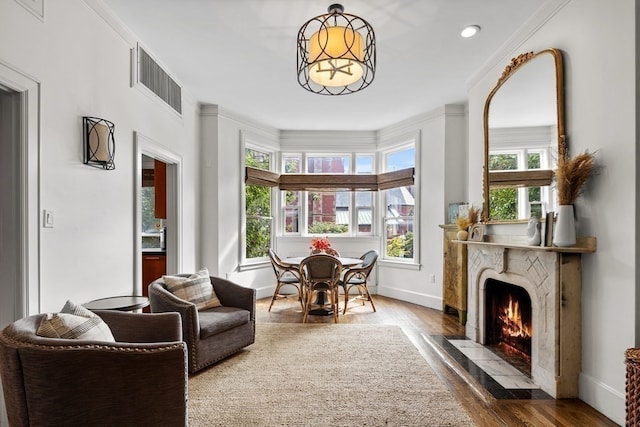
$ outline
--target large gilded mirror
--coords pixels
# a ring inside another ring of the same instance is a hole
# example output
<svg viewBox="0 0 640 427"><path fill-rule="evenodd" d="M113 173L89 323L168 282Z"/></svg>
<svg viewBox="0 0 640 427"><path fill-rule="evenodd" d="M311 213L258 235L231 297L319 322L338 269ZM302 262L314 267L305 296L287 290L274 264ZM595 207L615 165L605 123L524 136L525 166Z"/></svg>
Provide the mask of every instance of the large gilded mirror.
<svg viewBox="0 0 640 427"><path fill-rule="evenodd" d="M536 53L528 52L513 58L488 96L484 108L484 152L483 189L484 201L482 220L495 222L524 220L534 215L544 218L546 211L554 211L557 204L555 192L550 188L559 152L564 152L565 144L564 101L564 90L562 56L559 50L551 48Z"/></svg>

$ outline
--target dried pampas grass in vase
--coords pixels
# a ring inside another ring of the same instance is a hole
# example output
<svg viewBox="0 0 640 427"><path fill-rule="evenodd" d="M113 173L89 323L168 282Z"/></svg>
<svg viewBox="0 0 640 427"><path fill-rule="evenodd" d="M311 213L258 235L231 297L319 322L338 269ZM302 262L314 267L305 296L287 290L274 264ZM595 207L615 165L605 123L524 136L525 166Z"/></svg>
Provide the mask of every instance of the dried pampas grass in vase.
<svg viewBox="0 0 640 427"><path fill-rule="evenodd" d="M573 158L567 158L566 153L561 153L558 163L558 167L556 173L556 181L559 205L570 205L574 204L584 187L595 166L595 160L592 153L586 152L579 154Z"/></svg>
<svg viewBox="0 0 640 427"><path fill-rule="evenodd" d="M556 182L559 207L553 235L553 244L557 246L566 247L572 246L576 244L576 238L574 204L584 187L595 166L595 160L592 153L586 152L579 154L573 158L568 158L565 149L560 152L556 177Z"/></svg>

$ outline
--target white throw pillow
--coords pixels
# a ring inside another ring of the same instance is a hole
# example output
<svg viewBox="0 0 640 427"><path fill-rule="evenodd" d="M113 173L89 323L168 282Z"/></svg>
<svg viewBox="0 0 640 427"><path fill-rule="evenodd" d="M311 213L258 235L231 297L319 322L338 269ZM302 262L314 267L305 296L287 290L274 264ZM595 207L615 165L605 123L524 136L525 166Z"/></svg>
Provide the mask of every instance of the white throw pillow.
<svg viewBox="0 0 640 427"><path fill-rule="evenodd" d="M48 313L41 321L36 334L43 337L53 338L76 339L116 342L109 327L101 318L94 313L80 305L67 301L60 313Z"/></svg>
<svg viewBox="0 0 640 427"><path fill-rule="evenodd" d="M195 304L198 310L204 310L220 306L222 305L215 292L211 283L208 270L205 268L187 277L172 276L168 275L163 276L164 283L169 291L179 298Z"/></svg>

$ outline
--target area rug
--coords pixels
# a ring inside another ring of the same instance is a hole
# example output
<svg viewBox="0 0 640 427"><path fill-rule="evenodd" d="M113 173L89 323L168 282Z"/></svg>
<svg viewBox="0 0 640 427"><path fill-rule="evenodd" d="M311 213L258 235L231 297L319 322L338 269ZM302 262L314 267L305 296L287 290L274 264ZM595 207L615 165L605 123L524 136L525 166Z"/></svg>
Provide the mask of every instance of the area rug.
<svg viewBox="0 0 640 427"><path fill-rule="evenodd" d="M277 324L263 323L256 326L256 342L245 350L189 378L189 426L473 426L474 423L400 328L396 326L347 324Z"/></svg>

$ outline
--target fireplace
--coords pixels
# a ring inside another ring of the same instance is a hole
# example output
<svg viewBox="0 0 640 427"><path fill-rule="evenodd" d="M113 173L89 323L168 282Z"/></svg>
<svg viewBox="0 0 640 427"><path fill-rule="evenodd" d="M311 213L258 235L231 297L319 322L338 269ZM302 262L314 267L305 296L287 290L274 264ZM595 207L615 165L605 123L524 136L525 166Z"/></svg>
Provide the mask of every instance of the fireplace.
<svg viewBox="0 0 640 427"><path fill-rule="evenodd" d="M525 289L502 281L490 278L485 285L486 334L485 345L494 349L508 361L526 374L530 376L532 329L532 310L531 299Z"/></svg>
<svg viewBox="0 0 640 427"><path fill-rule="evenodd" d="M537 247L505 243L469 241L467 254L468 276L467 286L468 298L466 336L481 344L504 348L500 355L523 372L523 368L502 355L515 355L527 364L526 370L535 384L554 398L577 397L581 360L581 253L564 252L561 248ZM502 322L519 331L507 339L497 325ZM507 320L500 320L506 316Z"/></svg>

